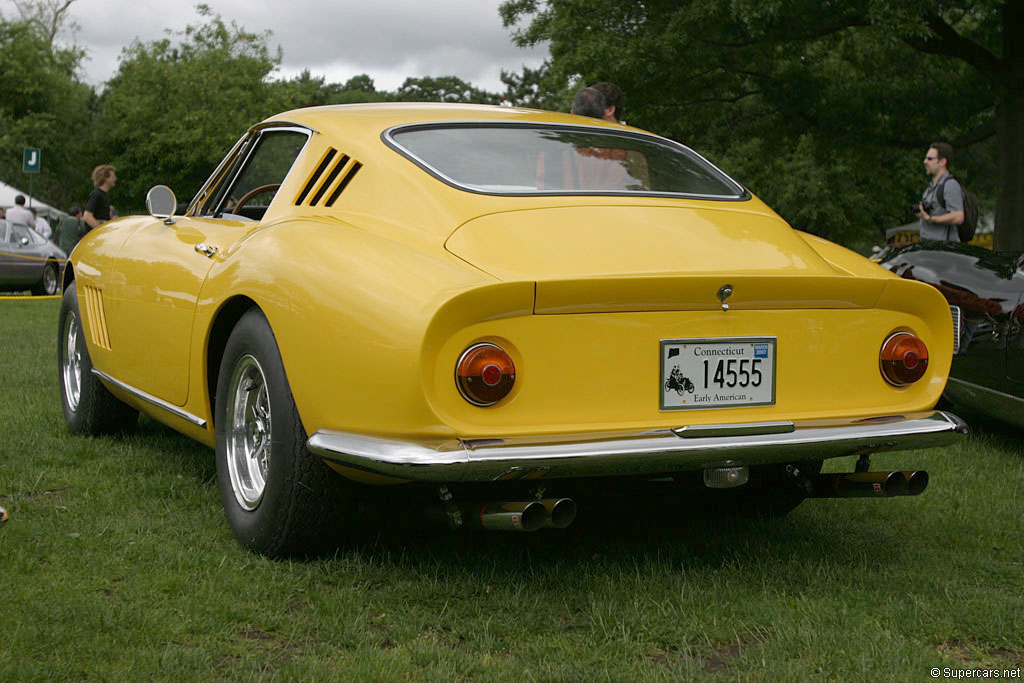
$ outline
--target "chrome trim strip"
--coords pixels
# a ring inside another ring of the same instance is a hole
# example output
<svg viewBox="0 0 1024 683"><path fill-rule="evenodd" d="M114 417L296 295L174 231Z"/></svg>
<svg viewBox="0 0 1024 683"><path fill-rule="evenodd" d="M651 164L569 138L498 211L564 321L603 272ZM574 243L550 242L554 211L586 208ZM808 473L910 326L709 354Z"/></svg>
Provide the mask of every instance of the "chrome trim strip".
<svg viewBox="0 0 1024 683"><path fill-rule="evenodd" d="M133 387L118 380L103 372L93 368L91 372L102 380L127 393L154 406L185 420L201 428L205 428L208 422L165 401Z"/></svg>
<svg viewBox="0 0 1024 683"><path fill-rule="evenodd" d="M330 461L353 468L402 479L433 482L488 481L508 477L511 471L523 478L646 475L698 469L725 464L733 466L790 462L809 459L822 459L882 451L923 448L950 444L969 432L965 422L949 412L929 411L920 413L841 420L810 420L793 423L792 431L774 433L736 434L682 438L669 428L642 432L606 432L466 440L462 439L403 441L341 431L319 430L308 439L307 448Z"/></svg>
<svg viewBox="0 0 1024 683"><path fill-rule="evenodd" d="M796 427L792 421L777 421L773 422L735 424L703 425L693 425L672 429L675 434L683 438L716 437L725 436L760 435L770 434L789 433L795 431Z"/></svg>

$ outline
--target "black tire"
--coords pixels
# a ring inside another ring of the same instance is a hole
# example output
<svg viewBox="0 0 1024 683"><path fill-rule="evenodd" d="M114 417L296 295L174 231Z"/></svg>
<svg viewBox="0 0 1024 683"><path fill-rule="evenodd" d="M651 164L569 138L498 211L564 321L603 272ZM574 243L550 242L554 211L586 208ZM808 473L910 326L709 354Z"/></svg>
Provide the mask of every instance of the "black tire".
<svg viewBox="0 0 1024 683"><path fill-rule="evenodd" d="M32 288L33 295L57 295L59 287L59 275L57 263L49 260L44 268L40 281Z"/></svg>
<svg viewBox="0 0 1024 683"><path fill-rule="evenodd" d="M57 351L59 381L63 411L69 431L77 435L97 435L132 431L137 424L139 412L114 397L92 372L93 368L81 324L76 285L73 281L63 294L59 319Z"/></svg>
<svg viewBox="0 0 1024 683"><path fill-rule="evenodd" d="M273 557L315 554L335 549L355 526L360 509L359 486L341 477L306 449L307 436L300 420L271 327L260 310L252 308L242 316L229 337L218 374L215 415L217 473L222 502L231 529L240 543L253 551Z"/></svg>

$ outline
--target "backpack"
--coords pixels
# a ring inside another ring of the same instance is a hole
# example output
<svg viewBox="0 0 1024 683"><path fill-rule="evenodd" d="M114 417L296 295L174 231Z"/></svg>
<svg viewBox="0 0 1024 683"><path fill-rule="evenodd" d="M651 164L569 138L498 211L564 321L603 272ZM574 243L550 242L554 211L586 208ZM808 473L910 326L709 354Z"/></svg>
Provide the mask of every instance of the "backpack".
<svg viewBox="0 0 1024 683"><path fill-rule="evenodd" d="M964 221L957 226L958 238L961 243L968 243L974 237L977 226L979 213L977 196L968 190L961 184L963 200ZM947 172L936 192L936 199L942 207L946 208L944 197L944 187L947 180L954 177L951 173Z"/></svg>

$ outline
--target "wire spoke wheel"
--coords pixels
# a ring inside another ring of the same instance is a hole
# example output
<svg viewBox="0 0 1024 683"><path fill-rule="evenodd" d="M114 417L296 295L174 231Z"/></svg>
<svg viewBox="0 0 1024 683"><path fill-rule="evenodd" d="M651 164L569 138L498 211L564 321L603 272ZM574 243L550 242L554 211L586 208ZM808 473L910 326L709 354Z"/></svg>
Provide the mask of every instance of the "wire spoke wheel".
<svg viewBox="0 0 1024 683"><path fill-rule="evenodd" d="M271 439L271 412L266 377L258 361L251 355L244 355L235 367L230 380L228 399L227 463L232 488L237 502L244 510L254 510L259 506L265 492L269 467L269 454Z"/></svg>
<svg viewBox="0 0 1024 683"><path fill-rule="evenodd" d="M82 374L82 354L80 328L77 317L74 312L69 312L66 317L65 330L65 353L62 360L62 376L67 404L72 411L77 411L81 396Z"/></svg>

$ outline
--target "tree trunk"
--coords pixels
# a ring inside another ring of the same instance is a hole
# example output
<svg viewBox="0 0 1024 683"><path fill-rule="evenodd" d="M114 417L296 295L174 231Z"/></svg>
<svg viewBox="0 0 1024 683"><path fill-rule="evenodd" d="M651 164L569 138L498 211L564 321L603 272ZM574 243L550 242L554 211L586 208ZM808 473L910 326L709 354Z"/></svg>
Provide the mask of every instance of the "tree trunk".
<svg viewBox="0 0 1024 683"><path fill-rule="evenodd" d="M1003 35L1004 53L1002 73L997 75L996 106L995 118L998 147L999 194L997 198L995 244L997 250L1024 251L1024 44L1024 7L1018 2L1007 2L1003 9Z"/></svg>
<svg viewBox="0 0 1024 683"><path fill-rule="evenodd" d="M999 189L996 210L995 249L1000 250L1024 251L1024 91L1014 90L1005 93L996 106L996 130L999 149L998 155Z"/></svg>

